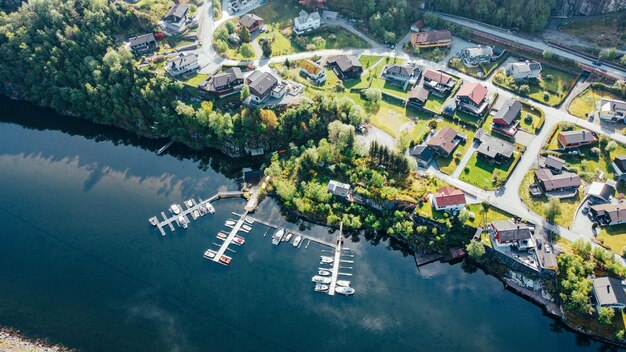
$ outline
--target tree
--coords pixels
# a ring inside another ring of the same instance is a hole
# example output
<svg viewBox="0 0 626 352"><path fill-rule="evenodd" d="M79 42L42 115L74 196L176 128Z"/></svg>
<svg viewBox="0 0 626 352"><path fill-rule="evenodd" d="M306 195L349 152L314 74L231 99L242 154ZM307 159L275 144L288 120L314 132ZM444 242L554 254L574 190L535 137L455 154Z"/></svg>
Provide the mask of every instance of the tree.
<svg viewBox="0 0 626 352"><path fill-rule="evenodd" d="M553 223L556 217L560 215L562 211L560 201L558 198L551 197L544 207L544 214L547 218L548 222Z"/></svg>
<svg viewBox="0 0 626 352"><path fill-rule="evenodd" d="M624 55L620 58L620 64L622 65L626 65L626 54Z"/></svg>
<svg viewBox="0 0 626 352"><path fill-rule="evenodd" d="M542 54L543 58L548 59L552 59L553 57L553 52L548 49L547 49L545 50L544 50Z"/></svg>
<svg viewBox="0 0 626 352"><path fill-rule="evenodd" d="M476 260L480 259L485 253L485 249L483 244L480 242L475 240L471 240L469 244L466 245L466 250L468 254L471 259Z"/></svg>
<svg viewBox="0 0 626 352"><path fill-rule="evenodd" d="M250 43L245 43L241 45L240 49L240 53L246 58L251 58L255 56L255 52Z"/></svg>
<svg viewBox="0 0 626 352"><path fill-rule="evenodd" d="M215 50L219 53L223 53L227 51L228 49L228 44L224 41L220 39L219 39L214 42L214 44Z"/></svg>
<svg viewBox="0 0 626 352"><path fill-rule="evenodd" d="M609 307L601 307L598 313L598 321L603 324L608 325L610 324L613 318L615 313L614 309L613 309Z"/></svg>
<svg viewBox="0 0 626 352"><path fill-rule="evenodd" d="M608 154L609 154L617 149L618 146L616 142L612 140L610 141L609 141L604 149L604 151Z"/></svg>
<svg viewBox="0 0 626 352"><path fill-rule="evenodd" d="M239 35L241 40L245 43L249 43L251 40L251 34L247 27L243 26L242 25Z"/></svg>
<svg viewBox="0 0 626 352"><path fill-rule="evenodd" d="M366 99L371 102L375 104L378 104L382 99L382 92L380 89L374 88L368 88L365 92L364 94Z"/></svg>
<svg viewBox="0 0 626 352"><path fill-rule="evenodd" d="M268 127L271 129L275 129L278 125L278 119L276 115L273 110L265 109L264 109L260 111L260 118L263 123Z"/></svg>
<svg viewBox="0 0 626 352"><path fill-rule="evenodd" d="M612 60L616 58L619 54L616 48L607 48L609 49L604 49L599 53L599 57L603 59Z"/></svg>
<svg viewBox="0 0 626 352"><path fill-rule="evenodd" d="M242 101L246 99L250 96L250 90L248 85L244 85L240 93L240 96Z"/></svg>
<svg viewBox="0 0 626 352"><path fill-rule="evenodd" d="M272 53L271 42L270 44L269 40L264 40L261 45L261 48L264 56L268 58L271 57Z"/></svg>
<svg viewBox="0 0 626 352"><path fill-rule="evenodd" d="M519 86L518 91L521 95L528 95L530 91L530 89L529 85L525 84L523 84Z"/></svg>
<svg viewBox="0 0 626 352"><path fill-rule="evenodd" d="M236 28L234 23L229 21L225 23L225 27L228 33L229 34L230 34L234 33Z"/></svg>

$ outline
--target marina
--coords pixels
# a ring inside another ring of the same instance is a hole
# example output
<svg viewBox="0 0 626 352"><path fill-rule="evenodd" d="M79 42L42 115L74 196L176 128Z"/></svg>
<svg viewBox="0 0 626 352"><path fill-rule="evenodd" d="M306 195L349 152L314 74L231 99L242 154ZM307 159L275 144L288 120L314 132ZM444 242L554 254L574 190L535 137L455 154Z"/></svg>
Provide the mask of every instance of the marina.
<svg viewBox="0 0 626 352"><path fill-rule="evenodd" d="M353 258L355 254L350 254L350 249L343 246L343 223L341 223L339 232L336 239L336 243L332 245L333 251L329 253L333 256L325 255L320 256L320 264L327 265L331 267L319 267L317 275L313 276L312 281L316 284L315 289L316 292L324 292L332 296L336 294L351 295L356 291L351 287L351 282L340 277L346 276L350 277L353 273L340 272L340 269L351 270L353 267L342 267L341 263L347 263L351 264L355 261L342 259L342 255L348 257ZM322 250L323 253L327 253L330 251Z"/></svg>

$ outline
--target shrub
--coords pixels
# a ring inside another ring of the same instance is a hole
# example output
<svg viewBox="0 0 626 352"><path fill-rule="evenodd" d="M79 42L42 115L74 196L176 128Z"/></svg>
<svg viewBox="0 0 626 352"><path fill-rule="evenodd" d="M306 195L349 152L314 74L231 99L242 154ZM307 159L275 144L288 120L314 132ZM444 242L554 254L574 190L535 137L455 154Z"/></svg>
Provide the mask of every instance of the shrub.
<svg viewBox="0 0 626 352"><path fill-rule="evenodd" d="M543 97L544 101L548 101L550 99L550 95L548 91L544 91Z"/></svg>
<svg viewBox="0 0 626 352"><path fill-rule="evenodd" d="M552 81L554 79L553 75L547 74L549 75L546 75L545 79L548 81Z"/></svg>
<svg viewBox="0 0 626 352"><path fill-rule="evenodd" d="M519 93L523 95L528 95L530 91L530 89L529 85L525 84L521 85L520 85L518 89Z"/></svg>
<svg viewBox="0 0 626 352"><path fill-rule="evenodd" d="M533 119L533 118L532 114L529 114L529 113L525 115L524 119L525 123L529 124L532 123Z"/></svg>

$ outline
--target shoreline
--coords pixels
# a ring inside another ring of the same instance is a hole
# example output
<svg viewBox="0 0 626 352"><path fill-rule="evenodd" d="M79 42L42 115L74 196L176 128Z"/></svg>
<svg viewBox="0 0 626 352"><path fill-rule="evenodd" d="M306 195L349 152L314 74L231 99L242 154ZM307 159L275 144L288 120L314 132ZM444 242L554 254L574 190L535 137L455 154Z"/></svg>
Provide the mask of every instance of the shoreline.
<svg viewBox="0 0 626 352"><path fill-rule="evenodd" d="M23 335L17 330L5 327L0 327L0 350L4 351L29 352L64 352L77 351L64 346L50 343L44 339L32 339Z"/></svg>

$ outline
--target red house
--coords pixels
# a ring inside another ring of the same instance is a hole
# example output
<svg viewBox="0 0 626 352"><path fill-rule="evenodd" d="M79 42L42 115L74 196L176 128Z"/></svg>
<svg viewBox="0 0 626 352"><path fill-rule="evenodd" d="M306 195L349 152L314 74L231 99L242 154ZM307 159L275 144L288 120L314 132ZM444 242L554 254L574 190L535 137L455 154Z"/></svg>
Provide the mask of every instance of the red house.
<svg viewBox="0 0 626 352"><path fill-rule="evenodd" d="M450 186L446 186L439 189L435 193L432 198L432 202L437 210L459 210L463 208L466 204L465 195L462 191L457 189Z"/></svg>
<svg viewBox="0 0 626 352"><path fill-rule="evenodd" d="M246 27L250 32L252 32L256 30L263 25L263 19L260 17L253 14L244 14L246 15L242 16L239 22L242 26Z"/></svg>

